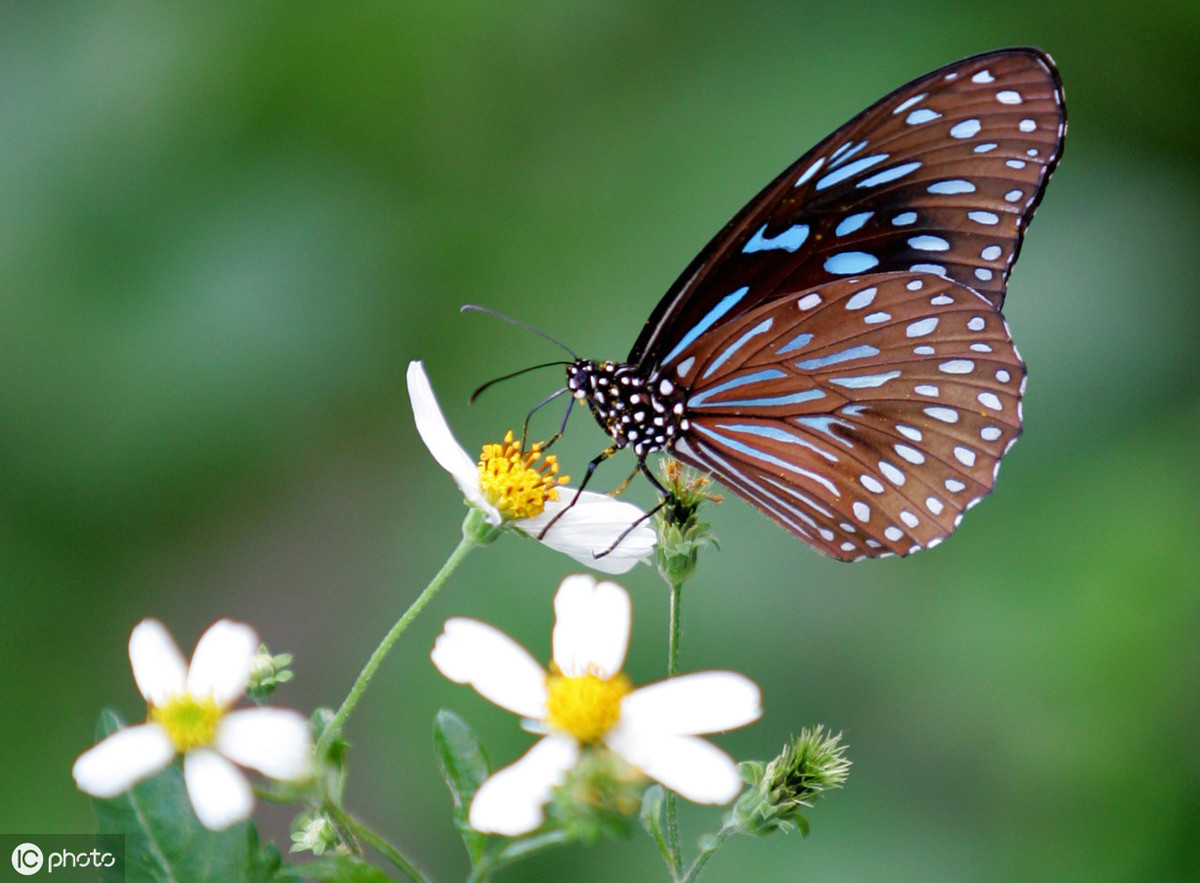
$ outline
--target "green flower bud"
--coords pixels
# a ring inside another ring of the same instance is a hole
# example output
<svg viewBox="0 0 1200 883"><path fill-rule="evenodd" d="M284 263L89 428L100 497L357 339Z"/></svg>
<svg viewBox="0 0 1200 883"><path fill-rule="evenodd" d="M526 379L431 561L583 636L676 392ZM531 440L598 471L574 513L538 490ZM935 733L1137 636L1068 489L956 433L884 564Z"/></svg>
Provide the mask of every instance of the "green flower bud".
<svg viewBox="0 0 1200 883"><path fill-rule="evenodd" d="M847 778L851 763L845 756L846 746L841 743L841 734L829 735L821 725L811 729L806 728L786 746L779 755L764 766L761 762L741 763L741 772L751 787L734 805L731 822L744 833L762 836L777 830L799 830L803 836L809 832L809 825L801 810L811 807L824 791L841 787Z"/></svg>

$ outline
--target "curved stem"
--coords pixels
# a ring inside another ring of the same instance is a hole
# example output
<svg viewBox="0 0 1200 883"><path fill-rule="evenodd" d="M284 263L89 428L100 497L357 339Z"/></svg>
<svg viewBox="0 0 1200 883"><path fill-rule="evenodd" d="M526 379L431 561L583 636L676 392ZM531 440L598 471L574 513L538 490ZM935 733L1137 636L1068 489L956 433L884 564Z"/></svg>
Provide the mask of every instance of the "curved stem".
<svg viewBox="0 0 1200 883"><path fill-rule="evenodd" d="M426 878L401 852L383 837L333 803L327 803L323 810L336 820L337 824L350 830L360 839L382 854L415 883L426 883Z"/></svg>
<svg viewBox="0 0 1200 883"><path fill-rule="evenodd" d="M380 643L363 668L346 698L323 733L316 747L315 755L318 759L324 758L332 742L341 732L347 719L354 709L382 661L405 630L437 593L468 552L477 545L477 540L465 532L463 538L435 576L394 625Z"/></svg>
<svg viewBox="0 0 1200 883"><path fill-rule="evenodd" d="M737 828L730 826L724 826L714 835L709 845L700 852L679 883L693 883L699 876L708 862L715 853L732 834L737 833Z"/></svg>

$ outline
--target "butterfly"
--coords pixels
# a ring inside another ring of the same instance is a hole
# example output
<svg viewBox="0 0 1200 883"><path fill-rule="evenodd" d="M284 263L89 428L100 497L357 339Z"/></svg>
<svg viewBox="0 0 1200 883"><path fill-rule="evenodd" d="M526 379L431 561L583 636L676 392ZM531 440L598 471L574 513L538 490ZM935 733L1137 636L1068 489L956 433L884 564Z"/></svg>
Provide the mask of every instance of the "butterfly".
<svg viewBox="0 0 1200 883"><path fill-rule="evenodd" d="M820 552L845 561L932 549L957 528L964 513L992 490L1001 460L1021 433L1026 370L1000 310L1022 237L1063 149L1066 120L1062 84L1051 57L1035 48L1012 48L970 57L914 79L858 114L790 166L746 205L699 253L654 309L624 363L577 359L567 364L567 390L586 405L614 443L590 468L616 449L632 448L641 471L654 481L645 457L662 451L715 478Z"/></svg>

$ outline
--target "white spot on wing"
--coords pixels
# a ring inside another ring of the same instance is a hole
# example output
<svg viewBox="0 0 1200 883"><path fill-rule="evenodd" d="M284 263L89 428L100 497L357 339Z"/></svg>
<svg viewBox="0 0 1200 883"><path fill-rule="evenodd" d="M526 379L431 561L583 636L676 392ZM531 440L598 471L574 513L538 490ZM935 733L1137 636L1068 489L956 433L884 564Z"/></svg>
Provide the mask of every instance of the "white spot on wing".
<svg viewBox="0 0 1200 883"><path fill-rule="evenodd" d="M814 308L820 304L822 300L819 294L814 292L806 295L799 299L797 304L800 310L809 310Z"/></svg>
<svg viewBox="0 0 1200 883"><path fill-rule="evenodd" d="M952 359L938 365L938 370L944 373L951 374L968 374L974 370L974 362L967 359Z"/></svg>
<svg viewBox="0 0 1200 883"><path fill-rule="evenodd" d="M947 251L951 248L948 241L940 237L931 235L921 235L909 238L908 241L909 246L915 249L925 251Z"/></svg>
<svg viewBox="0 0 1200 883"><path fill-rule="evenodd" d="M1003 104L1010 105L1016 105L1022 103L1022 98L1020 94L1013 90L1002 90L996 94L997 101Z"/></svg>
<svg viewBox="0 0 1200 883"><path fill-rule="evenodd" d="M911 97L900 104L893 111L893 115L898 115L927 97L927 93L922 93Z"/></svg>
<svg viewBox="0 0 1200 883"><path fill-rule="evenodd" d="M877 293L876 287L870 287L857 292L848 299L845 305L846 310L856 310L864 308L870 305L873 301Z"/></svg>
<svg viewBox="0 0 1200 883"><path fill-rule="evenodd" d="M974 466L976 461L976 454L973 450L961 445L956 445L953 450L954 456L958 461L969 468Z"/></svg>
<svg viewBox="0 0 1200 883"><path fill-rule="evenodd" d="M994 78L987 69L985 69L978 72L971 77L971 81L978 84L983 84L993 82Z"/></svg>
<svg viewBox="0 0 1200 883"><path fill-rule="evenodd" d="M839 223L835 231L837 236L845 236L862 228L874 213L873 211L867 211L848 216Z"/></svg>
<svg viewBox="0 0 1200 883"><path fill-rule="evenodd" d="M977 398L979 402L989 409L998 411L1002 409L1002 405L998 397L993 393L989 391L985 391L978 394Z"/></svg>
<svg viewBox="0 0 1200 883"><path fill-rule="evenodd" d="M825 161L825 157L819 157L805 170L797 180L794 186L799 186L805 183L821 168Z"/></svg>
<svg viewBox="0 0 1200 883"><path fill-rule="evenodd" d="M923 408L925 414L935 419L948 424L953 424L958 422L958 414L955 409L937 406Z"/></svg>
<svg viewBox="0 0 1200 883"><path fill-rule="evenodd" d="M839 275L845 275L865 272L876 266L879 262L875 256L865 252L853 251L834 254L825 261L824 268L829 273Z"/></svg>
<svg viewBox="0 0 1200 883"><path fill-rule="evenodd" d="M834 171L829 172L817 181L815 189L819 191L844 181L887 159L889 154L876 154L855 160Z"/></svg>
<svg viewBox="0 0 1200 883"><path fill-rule="evenodd" d="M940 118L941 114L928 108L921 108L911 112L906 118L907 125L919 125Z"/></svg>
<svg viewBox="0 0 1200 883"><path fill-rule="evenodd" d="M879 468L882 474L892 483L897 486L902 486L906 480L906 476L902 471L892 464L886 461L880 461Z"/></svg>
<svg viewBox="0 0 1200 883"><path fill-rule="evenodd" d="M950 135L955 138L960 139L964 139L972 137L980 131L981 125L979 120L972 118L958 123L950 129Z"/></svg>
<svg viewBox="0 0 1200 883"><path fill-rule="evenodd" d="M964 179L949 179L936 182L928 186L927 191L932 194L947 195L975 192L976 188L974 184Z"/></svg>
<svg viewBox="0 0 1200 883"><path fill-rule="evenodd" d="M938 324L938 317L928 317L909 324L906 328L906 337L911 338L924 336L933 332L936 328Z"/></svg>
<svg viewBox="0 0 1200 883"><path fill-rule="evenodd" d="M872 493L877 494L883 494L886 488L876 479L872 476L865 473L859 476L859 480L863 487Z"/></svg>
<svg viewBox="0 0 1200 883"><path fill-rule="evenodd" d="M920 161L911 161L883 170L870 177L858 182L857 187L861 188L872 187L895 180L916 170L922 165Z"/></svg>

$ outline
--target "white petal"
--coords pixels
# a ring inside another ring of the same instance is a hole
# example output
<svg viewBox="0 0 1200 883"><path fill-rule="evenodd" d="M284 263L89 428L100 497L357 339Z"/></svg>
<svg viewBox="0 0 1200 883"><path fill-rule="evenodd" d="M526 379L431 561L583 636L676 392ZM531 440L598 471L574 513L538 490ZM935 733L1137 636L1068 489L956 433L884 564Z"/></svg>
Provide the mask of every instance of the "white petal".
<svg viewBox="0 0 1200 883"><path fill-rule="evenodd" d="M141 724L121 729L111 734L77 759L72 770L77 786L86 793L101 798L111 798L123 793L138 782L163 770L175 756L175 749L163 728L156 724Z"/></svg>
<svg viewBox="0 0 1200 883"><path fill-rule="evenodd" d="M541 540L548 547L568 555L586 566L605 573L624 573L653 553L656 537L654 530L646 523L640 524L618 542L618 538L645 514L638 506L603 495L584 491L574 506L569 505L577 493L574 489L564 486L558 489L559 500L548 501L542 513L532 518L518 520L514 526L535 538L558 512L567 509Z"/></svg>
<svg viewBox="0 0 1200 883"><path fill-rule="evenodd" d="M267 708L253 708L231 712L224 716L218 726L215 743L217 750L239 764L253 768L272 778L283 780L302 779L310 773L312 764L312 746L308 723L301 714L287 709Z"/></svg>
<svg viewBox="0 0 1200 883"><path fill-rule="evenodd" d="M243 774L230 762L211 749L196 749L186 754L183 764L183 773L189 797L197 817L206 828L215 831L220 831L248 818L253 810L253 793Z"/></svg>
<svg viewBox="0 0 1200 883"><path fill-rule="evenodd" d="M739 673L726 671L706 671L689 674L643 686L624 697L621 704L621 724L641 732L668 735L692 735L719 732L743 726L761 717L761 694L757 684Z"/></svg>
<svg viewBox="0 0 1200 883"><path fill-rule="evenodd" d="M469 684L490 701L510 711L528 718L545 719L547 712L546 672L526 650L498 629L476 620L464 618L452 618L446 622L443 632L435 643L431 658L441 673L456 683Z"/></svg>
<svg viewBox="0 0 1200 883"><path fill-rule="evenodd" d="M223 618L214 623L200 638L193 653L187 676L187 692L196 697L211 696L222 708L232 704L244 693L250 676L252 663L259 645L259 638L251 626Z"/></svg>
<svg viewBox="0 0 1200 883"><path fill-rule="evenodd" d="M491 776L480 788L473 799L469 812L469 820L472 827L481 832L515 836L535 830L543 823L543 807L552 795L553 788L564 781L566 773L577 761L579 750L573 739L549 735L537 743L521 758Z"/></svg>
<svg viewBox="0 0 1200 883"><path fill-rule="evenodd" d="M667 735L652 736L632 733L619 724L604 740L611 748L647 775L689 800L697 803L720 804L729 802L741 791L743 784L735 764L729 756L710 743L696 737Z"/></svg>
<svg viewBox="0 0 1200 883"><path fill-rule="evenodd" d="M132 631L129 642L129 654L134 677L142 696L150 703L157 706L165 704L171 697L185 692L187 665L175 641L164 625L157 620L149 618L140 622Z"/></svg>
<svg viewBox="0 0 1200 883"><path fill-rule="evenodd" d="M468 502L484 511L490 524L499 526L501 519L499 511L485 499L480 488L477 464L455 438L441 410L421 362L414 360L408 365L407 380L414 421L420 437L437 463L450 474Z"/></svg>
<svg viewBox="0 0 1200 883"><path fill-rule="evenodd" d="M631 608L629 595L621 586L609 581L598 581L590 575L577 574L565 577L554 599L556 619L553 635L553 659L563 674L574 677L591 673L603 678L609 678L621 671L627 650L631 623Z"/></svg>

